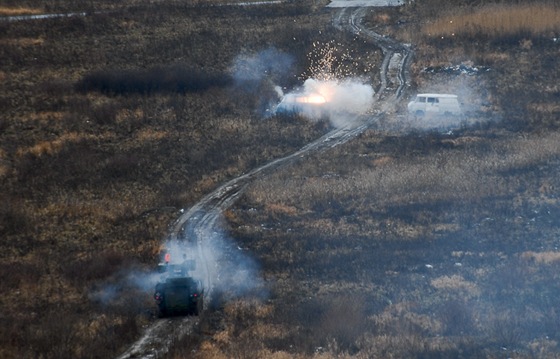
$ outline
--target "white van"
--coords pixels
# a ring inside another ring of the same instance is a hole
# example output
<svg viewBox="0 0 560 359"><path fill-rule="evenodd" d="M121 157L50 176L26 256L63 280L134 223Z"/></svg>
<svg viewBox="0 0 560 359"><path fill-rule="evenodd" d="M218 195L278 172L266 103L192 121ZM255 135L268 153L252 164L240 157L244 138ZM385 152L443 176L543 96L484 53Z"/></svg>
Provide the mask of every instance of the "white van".
<svg viewBox="0 0 560 359"><path fill-rule="evenodd" d="M426 115L451 115L458 116L463 113L459 104L457 95L445 94L425 93L416 95L415 99L408 103L408 113L412 115L420 117Z"/></svg>

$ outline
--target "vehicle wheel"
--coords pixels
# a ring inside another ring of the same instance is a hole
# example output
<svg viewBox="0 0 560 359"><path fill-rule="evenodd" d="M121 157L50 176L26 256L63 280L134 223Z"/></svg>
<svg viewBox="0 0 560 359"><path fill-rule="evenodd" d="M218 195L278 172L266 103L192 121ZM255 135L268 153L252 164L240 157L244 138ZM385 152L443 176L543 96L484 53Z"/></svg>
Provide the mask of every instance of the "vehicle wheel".
<svg viewBox="0 0 560 359"><path fill-rule="evenodd" d="M418 117L422 117L424 116L424 112L420 110L419 110L415 112L415 116Z"/></svg>
<svg viewBox="0 0 560 359"><path fill-rule="evenodd" d="M163 318L167 317L168 314L165 308L163 307L159 307L158 310L158 318Z"/></svg>

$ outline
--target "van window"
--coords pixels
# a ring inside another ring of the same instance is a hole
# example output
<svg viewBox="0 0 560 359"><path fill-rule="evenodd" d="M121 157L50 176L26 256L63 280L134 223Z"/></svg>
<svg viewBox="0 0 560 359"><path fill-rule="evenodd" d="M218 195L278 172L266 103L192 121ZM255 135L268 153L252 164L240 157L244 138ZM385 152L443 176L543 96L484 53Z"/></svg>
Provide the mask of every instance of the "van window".
<svg viewBox="0 0 560 359"><path fill-rule="evenodd" d="M439 103L439 99L437 98L432 97L428 98L428 103Z"/></svg>
<svg viewBox="0 0 560 359"><path fill-rule="evenodd" d="M417 96L416 101L417 102L424 103L426 102L426 98L425 97Z"/></svg>

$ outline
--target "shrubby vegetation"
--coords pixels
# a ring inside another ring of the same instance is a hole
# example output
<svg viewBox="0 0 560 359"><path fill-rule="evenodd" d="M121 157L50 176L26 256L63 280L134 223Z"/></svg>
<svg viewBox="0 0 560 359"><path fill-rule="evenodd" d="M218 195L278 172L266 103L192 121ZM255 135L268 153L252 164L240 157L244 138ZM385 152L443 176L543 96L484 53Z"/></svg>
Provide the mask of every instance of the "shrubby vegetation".
<svg viewBox="0 0 560 359"><path fill-rule="evenodd" d="M490 142L481 135L452 137L435 134L383 137L372 131L356 141L325 155L304 160L298 165L255 183L237 207L227 214L242 246L252 249L261 260L266 278L283 278L270 284L278 290L264 306L283 308L281 318L267 315L257 324L270 326L264 333L278 332L276 339L297 347L294 351L310 355L319 348L326 351L325 356L408 357L440 356L490 357L504 350L517 352L521 357L548 357L558 350L555 337L557 316L553 309L560 289L557 285L555 246L559 228L554 219L560 211L552 188L559 184L554 177L559 157L558 136L531 136L525 139L495 138ZM273 349L275 341L263 336L263 352ZM550 318L545 325L539 318Z"/></svg>
<svg viewBox="0 0 560 359"><path fill-rule="evenodd" d="M231 15L230 9L184 8L185 2L165 2L165 6L138 2L121 5L109 12L80 17L0 23L1 78L0 153L0 231L2 251L0 271L3 314L0 357L41 357L45 358L114 357L138 336L142 327L155 319L151 292L132 284L126 273L151 270L157 262L160 243L181 208L188 206L222 182L268 160L290 153L325 131L323 126L294 117L273 118L264 121L253 113L259 98L231 84L229 69L239 53L270 48L269 39L274 39L281 50L296 37L304 39L317 30L306 15L308 7L299 5L299 10L277 14L269 7ZM76 11L75 2L57 2L56 11ZM281 23L299 21L284 34L275 30ZM270 30L263 31L262 23L271 22ZM294 55L305 58L305 48Z"/></svg>
<svg viewBox="0 0 560 359"><path fill-rule="evenodd" d="M226 217L236 241L258 259L271 296L264 301L248 296L218 307L204 314L197 331L185 341L176 341L168 357L301 357L495 357L505 354L518 357L556 357L558 352L557 274L558 144L557 28L543 31L494 31L482 37L475 32L444 39L427 36L451 20L483 13L478 1L415 1L401 8L372 10L366 21L375 30L414 44L413 91L436 84L442 91L462 82L481 97L484 117L479 125L447 134L416 132L403 134L372 129L345 146L300 161L288 168L255 183ZM178 212L224 181L270 160L294 151L326 131L326 123L311 123L297 116L263 118L256 113L263 82L250 91L230 85L230 68L239 53L254 53L272 47L293 57L292 77L278 77L288 89L300 82L313 42L349 44L356 52L376 50L330 27L331 13L313 1L244 8L208 7L206 1L124 2L11 1L0 1L0 12L5 15L44 12L111 10L83 17L0 23L0 108L0 237L1 357L85 358L117 356L155 318L151 294L127 282L126 272L149 270L156 262L161 240ZM423 72L427 66L445 66L465 62L490 68L488 73L467 79ZM558 9L554 1L530 1L527 12L545 6L553 16ZM497 10L511 12L518 1L499 1Z"/></svg>

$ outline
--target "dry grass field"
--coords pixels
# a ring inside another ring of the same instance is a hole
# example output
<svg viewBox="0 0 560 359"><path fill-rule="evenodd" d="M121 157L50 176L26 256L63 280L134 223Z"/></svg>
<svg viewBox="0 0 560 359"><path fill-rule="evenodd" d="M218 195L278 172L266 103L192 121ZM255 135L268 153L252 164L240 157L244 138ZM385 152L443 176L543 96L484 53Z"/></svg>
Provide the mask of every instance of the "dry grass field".
<svg viewBox="0 0 560 359"><path fill-rule="evenodd" d="M527 36L531 37L553 35L560 31L560 8L551 4L537 3L530 3L522 5L491 5L474 9L467 9L464 14L454 12L422 27L422 33L432 37L464 37L474 39L478 39L486 37L520 37Z"/></svg>
<svg viewBox="0 0 560 359"><path fill-rule="evenodd" d="M23 7L19 6L21 7L0 7L0 15L3 16L14 16L29 15L40 14L44 13L44 11L40 9L36 8L31 8Z"/></svg>
<svg viewBox="0 0 560 359"><path fill-rule="evenodd" d="M280 53L287 53L297 37L293 56L305 60L311 40L306 40L324 20L309 16L310 8L304 5L245 9L196 7L180 2L151 3L138 1L106 13L75 17L0 23L1 82L0 89L0 231L2 252L0 256L1 326L0 358L40 357L45 358L114 357L139 334L142 326L154 320L151 288L139 288L129 281L129 273L151 270L157 262L159 248L170 224L187 206L224 181L269 160L292 152L324 132L325 124L311 123L297 117L262 119L258 94L266 82L232 83L231 68L239 54L254 54L273 47ZM56 11L82 11L72 2L59 2ZM287 22L296 24L283 34L275 30ZM287 87L298 80L294 76L278 83ZM302 61L290 71L301 74Z"/></svg>
<svg viewBox="0 0 560 359"><path fill-rule="evenodd" d="M371 129L352 142L324 153L312 155L255 182L226 216L231 236L259 263L268 296L245 295L205 312L195 333L172 347L168 358L500 358L560 358L559 274L559 115L557 6L554 1L532 1L518 7L516 1L501 1L490 11L469 1L428 0L393 9L372 9L365 20L369 27L414 45L411 94L417 90L460 90L478 100L480 121L451 133ZM186 208L218 185L269 160L292 152L327 131L328 124L293 116L262 116L274 99L270 83L289 88L302 82L314 43L337 43L380 59L373 48L330 26L331 12L322 9L319 2L297 2L254 7L208 7L206 1L44 1L0 1L1 16L54 12L89 12L89 16L0 23L0 275L0 358L114 358L156 319L150 288L137 287L129 274L148 271L156 264L161 241L181 208ZM268 49L278 60L289 54L289 71L271 70L262 78L238 79L233 65L240 57L253 58ZM435 73L424 70L461 64L491 69L479 75ZM507 26L483 16L489 13L513 19ZM541 8L554 20L544 28L545 19L535 21Z"/></svg>

